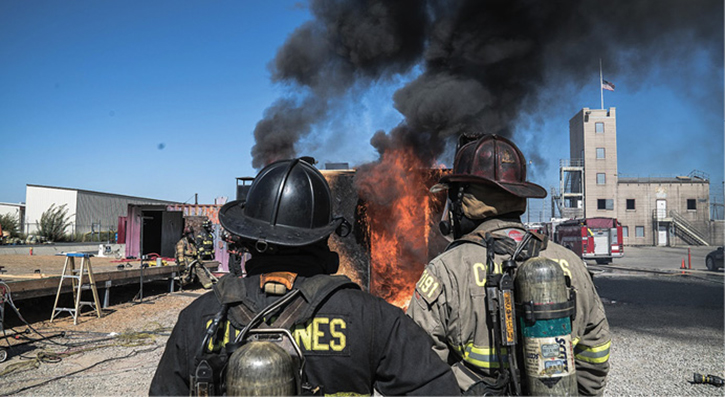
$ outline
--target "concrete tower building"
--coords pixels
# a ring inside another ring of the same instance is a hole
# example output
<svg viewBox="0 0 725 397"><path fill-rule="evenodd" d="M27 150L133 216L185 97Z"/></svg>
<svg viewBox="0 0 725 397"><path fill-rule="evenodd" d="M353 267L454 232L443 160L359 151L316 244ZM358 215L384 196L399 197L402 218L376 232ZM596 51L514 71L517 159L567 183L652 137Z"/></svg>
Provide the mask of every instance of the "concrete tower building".
<svg viewBox="0 0 725 397"><path fill-rule="evenodd" d="M627 245L689 245L722 244L722 223L712 222L710 218L709 191L709 175L696 170L687 175L671 176L631 176L620 174L618 169L616 113L615 108L605 109L582 108L570 121L570 159L560 161L560 186L559 195L555 197L557 207L562 217L572 219L601 217L618 219L623 227L623 242Z"/></svg>
<svg viewBox="0 0 725 397"><path fill-rule="evenodd" d="M581 161L583 169L583 200L582 207L584 217L616 217L617 209L617 160L616 117L615 108L604 110L584 108L570 120L570 157Z"/></svg>

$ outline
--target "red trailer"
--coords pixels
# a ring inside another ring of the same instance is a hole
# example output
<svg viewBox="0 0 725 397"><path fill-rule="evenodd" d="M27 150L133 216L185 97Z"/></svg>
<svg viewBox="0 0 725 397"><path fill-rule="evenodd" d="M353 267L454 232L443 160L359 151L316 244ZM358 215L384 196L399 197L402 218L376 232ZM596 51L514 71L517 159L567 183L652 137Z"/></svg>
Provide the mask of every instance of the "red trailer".
<svg viewBox="0 0 725 397"><path fill-rule="evenodd" d="M583 259L593 259L599 264L603 264L610 263L613 258L623 257L622 225L614 218L587 218L570 220L559 223L554 232L554 241L570 249L579 255Z"/></svg>

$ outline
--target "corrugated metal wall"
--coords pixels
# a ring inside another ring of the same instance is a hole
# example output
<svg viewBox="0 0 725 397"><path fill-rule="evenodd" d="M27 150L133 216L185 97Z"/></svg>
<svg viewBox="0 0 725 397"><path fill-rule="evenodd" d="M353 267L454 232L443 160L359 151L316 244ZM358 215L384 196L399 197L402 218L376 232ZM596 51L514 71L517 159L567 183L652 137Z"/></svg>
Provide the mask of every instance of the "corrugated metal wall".
<svg viewBox="0 0 725 397"><path fill-rule="evenodd" d="M57 207L65 204L68 209L67 213L72 225L66 229L67 234L79 233L84 234L92 231L103 232L116 229L118 225L118 217L127 215L128 204L147 205L166 205L171 203L167 201L81 190L46 186L26 185L26 192L25 233L31 234L37 231L37 225L43 213L49 209L53 204Z"/></svg>
<svg viewBox="0 0 725 397"><path fill-rule="evenodd" d="M18 223L18 228L17 232L21 232L24 230L25 216L25 204L0 203L0 215L9 215L15 219Z"/></svg>
<svg viewBox="0 0 725 397"><path fill-rule="evenodd" d="M56 207L66 204L68 217L73 224L67 229L67 233L73 233L76 219L77 190L38 186L30 185L26 185L26 223L24 231L29 234L37 231L37 226L43 213L51 207L54 203Z"/></svg>
<svg viewBox="0 0 725 397"><path fill-rule="evenodd" d="M92 231L92 227L97 231L116 230L118 223L118 217L127 215L128 204L146 205L149 204L167 204L167 201L149 199L137 198L85 191L78 191L76 223L76 233L87 233Z"/></svg>

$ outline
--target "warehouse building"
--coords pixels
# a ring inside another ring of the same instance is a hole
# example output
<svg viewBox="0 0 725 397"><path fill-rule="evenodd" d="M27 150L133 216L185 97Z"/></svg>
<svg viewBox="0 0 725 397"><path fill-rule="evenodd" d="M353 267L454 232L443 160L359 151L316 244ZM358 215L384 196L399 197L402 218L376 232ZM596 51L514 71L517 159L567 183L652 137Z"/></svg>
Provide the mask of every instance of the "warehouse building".
<svg viewBox="0 0 725 397"><path fill-rule="evenodd" d="M6 203L0 202L0 216L7 215L12 217L17 220L18 224L22 223L24 221L25 211L25 204L21 203Z"/></svg>
<svg viewBox="0 0 725 397"><path fill-rule="evenodd" d="M617 147L616 109L594 109L584 108L570 120L570 159L560 161L560 182L559 195L554 197L556 207L563 218L587 218L600 217L617 218L623 227L623 242L627 245L658 245L663 246L686 245L721 245L723 238L723 222L710 220L710 183L708 175L697 170L685 175L668 177L639 177L627 176L618 170Z"/></svg>
<svg viewBox="0 0 725 397"><path fill-rule="evenodd" d="M127 215L129 204L142 205L163 205L180 204L175 202L138 197L68 188L26 184L25 220L23 228L24 233L31 234L36 233L42 214L52 207L56 208L65 206L70 224L66 229L66 234L81 234L107 232L118 228L119 218Z"/></svg>

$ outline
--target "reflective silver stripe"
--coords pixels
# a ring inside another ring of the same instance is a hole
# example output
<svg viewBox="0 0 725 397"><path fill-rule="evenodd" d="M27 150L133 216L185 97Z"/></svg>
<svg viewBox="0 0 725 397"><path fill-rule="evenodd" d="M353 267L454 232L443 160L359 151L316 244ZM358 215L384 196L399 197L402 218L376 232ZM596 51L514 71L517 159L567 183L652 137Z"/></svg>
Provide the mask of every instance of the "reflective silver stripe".
<svg viewBox="0 0 725 397"><path fill-rule="evenodd" d="M495 351L495 349L481 348L476 347L469 343L463 350L463 359L468 362L480 368L499 368L498 356ZM507 355L505 349L502 349L502 358L505 364L507 363Z"/></svg>
<svg viewBox="0 0 725 397"><path fill-rule="evenodd" d="M578 344L575 348L575 358L586 362L595 363L603 363L609 360L611 341L609 341L604 344L596 347L591 348Z"/></svg>

